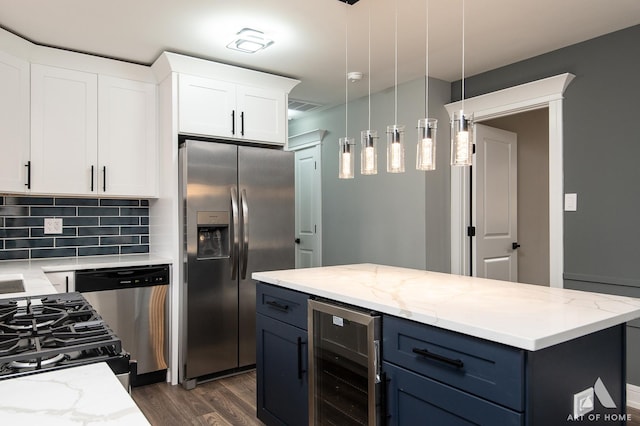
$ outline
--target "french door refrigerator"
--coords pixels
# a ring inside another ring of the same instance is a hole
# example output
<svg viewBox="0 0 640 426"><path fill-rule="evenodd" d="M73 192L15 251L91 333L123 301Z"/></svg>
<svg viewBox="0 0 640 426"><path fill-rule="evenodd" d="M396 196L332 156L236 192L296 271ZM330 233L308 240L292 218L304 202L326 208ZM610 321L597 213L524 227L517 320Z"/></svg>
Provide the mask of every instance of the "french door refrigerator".
<svg viewBox="0 0 640 426"><path fill-rule="evenodd" d="M195 387L197 380L223 375L251 367L255 364L255 283L251 278L251 272L294 268L294 154L275 148L243 146L219 142L188 139L181 141L179 150L183 260L183 284L181 288L181 315L182 321L180 341L181 352L181 383L188 389Z"/></svg>

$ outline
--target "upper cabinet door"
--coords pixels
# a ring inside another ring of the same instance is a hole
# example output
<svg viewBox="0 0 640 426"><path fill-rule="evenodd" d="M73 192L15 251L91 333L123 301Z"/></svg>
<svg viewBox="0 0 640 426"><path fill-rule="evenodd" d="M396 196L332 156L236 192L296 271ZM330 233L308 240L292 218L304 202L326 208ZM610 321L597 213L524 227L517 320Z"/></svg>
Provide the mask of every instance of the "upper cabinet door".
<svg viewBox="0 0 640 426"><path fill-rule="evenodd" d="M29 160L29 66L28 62L0 52L0 152L0 192L26 192L28 180L26 164Z"/></svg>
<svg viewBox="0 0 640 426"><path fill-rule="evenodd" d="M246 139L283 144L286 142L287 134L287 117L286 94L280 91L256 88L239 85L237 89L237 108L240 113L239 119L241 137Z"/></svg>
<svg viewBox="0 0 640 426"><path fill-rule="evenodd" d="M157 151L156 86L153 84L100 75L99 79L98 104L99 129L98 138L98 193L115 196L150 197L157 197Z"/></svg>
<svg viewBox="0 0 640 426"><path fill-rule="evenodd" d="M190 134L216 136L228 138L239 137L239 130L236 125L237 114L235 110L236 98L236 85L229 83L180 73L178 90L179 106L179 132Z"/></svg>
<svg viewBox="0 0 640 426"><path fill-rule="evenodd" d="M84 195L97 193L97 78L96 74L36 64L31 65L31 146L32 192L39 193Z"/></svg>

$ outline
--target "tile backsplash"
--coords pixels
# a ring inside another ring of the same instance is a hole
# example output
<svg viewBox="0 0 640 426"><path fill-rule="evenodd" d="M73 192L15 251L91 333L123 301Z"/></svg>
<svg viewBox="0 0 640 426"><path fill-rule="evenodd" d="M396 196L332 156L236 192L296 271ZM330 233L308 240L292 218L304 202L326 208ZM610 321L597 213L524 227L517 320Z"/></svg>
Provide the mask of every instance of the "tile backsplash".
<svg viewBox="0 0 640 426"><path fill-rule="evenodd" d="M149 253L149 201L145 200L13 196L0 196L0 260L30 259L144 253ZM44 218L62 218L63 225L62 234L44 234Z"/></svg>

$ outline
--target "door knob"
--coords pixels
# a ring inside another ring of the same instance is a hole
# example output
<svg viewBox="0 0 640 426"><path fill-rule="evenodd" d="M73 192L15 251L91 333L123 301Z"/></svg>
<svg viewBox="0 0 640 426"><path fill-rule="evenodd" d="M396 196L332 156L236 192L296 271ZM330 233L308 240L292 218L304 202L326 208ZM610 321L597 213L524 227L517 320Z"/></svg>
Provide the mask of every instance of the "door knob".
<svg viewBox="0 0 640 426"><path fill-rule="evenodd" d="M296 238L295 241L296 244L300 244L301 242L300 238Z"/></svg>
<svg viewBox="0 0 640 426"><path fill-rule="evenodd" d="M513 242L512 245L512 249L514 249L514 250L520 247L521 245L516 242Z"/></svg>

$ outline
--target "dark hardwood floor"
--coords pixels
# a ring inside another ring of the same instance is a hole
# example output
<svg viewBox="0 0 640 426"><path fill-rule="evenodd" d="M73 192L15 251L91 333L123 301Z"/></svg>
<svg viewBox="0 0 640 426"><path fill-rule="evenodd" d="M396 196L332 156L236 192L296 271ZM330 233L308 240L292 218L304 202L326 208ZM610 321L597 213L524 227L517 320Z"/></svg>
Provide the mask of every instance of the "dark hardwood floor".
<svg viewBox="0 0 640 426"><path fill-rule="evenodd" d="M190 391L186 391L182 386L172 386L165 383L159 383L133 389L133 399L153 426L173 425L223 425L227 426L256 425L264 425L256 417L256 399L255 394L256 384L255 371L200 384ZM631 417L626 426L640 426L640 410L629 408L627 412Z"/></svg>

